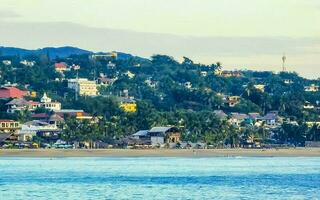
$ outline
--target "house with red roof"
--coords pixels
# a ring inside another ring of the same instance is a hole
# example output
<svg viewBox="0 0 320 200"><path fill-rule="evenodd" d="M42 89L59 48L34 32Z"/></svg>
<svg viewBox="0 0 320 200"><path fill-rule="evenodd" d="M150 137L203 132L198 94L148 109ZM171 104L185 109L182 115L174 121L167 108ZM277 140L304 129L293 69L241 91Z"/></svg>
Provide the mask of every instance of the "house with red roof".
<svg viewBox="0 0 320 200"><path fill-rule="evenodd" d="M68 66L65 62L61 62L59 63L55 63L54 65L55 69L57 72L61 72L61 73L65 71L69 70Z"/></svg>
<svg viewBox="0 0 320 200"><path fill-rule="evenodd" d="M15 87L3 87L1 88L0 89L0 99L17 98L23 98L23 97L28 95L28 91L24 91L19 89Z"/></svg>

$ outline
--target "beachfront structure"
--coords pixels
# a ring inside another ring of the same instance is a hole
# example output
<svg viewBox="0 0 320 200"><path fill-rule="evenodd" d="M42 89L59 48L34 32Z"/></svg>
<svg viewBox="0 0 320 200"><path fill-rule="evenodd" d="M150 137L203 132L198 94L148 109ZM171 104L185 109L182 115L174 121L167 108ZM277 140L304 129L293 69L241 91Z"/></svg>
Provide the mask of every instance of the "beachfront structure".
<svg viewBox="0 0 320 200"><path fill-rule="evenodd" d="M141 145L145 145L160 146L164 144L175 144L181 142L181 134L178 129L178 128L172 126L168 126L166 127L153 127L152 129L148 130L141 130L135 133L128 138L124 138L124 142L130 145L130 144Z"/></svg>
<svg viewBox="0 0 320 200"><path fill-rule="evenodd" d="M160 145L166 143L176 143L180 142L181 138L181 134L178 129L178 128L170 126L166 127L154 127L150 130L148 132L152 145Z"/></svg>
<svg viewBox="0 0 320 200"><path fill-rule="evenodd" d="M48 137L52 137L55 136L56 138L61 131L55 124L50 124L46 122L38 120L32 120L34 121L30 121L22 125L20 130L18 132L18 140L21 141L31 141L34 136Z"/></svg>
<svg viewBox="0 0 320 200"><path fill-rule="evenodd" d="M56 111L62 110L61 109L61 103L56 101L53 102L51 98L48 97L46 93L44 93L40 101L41 103L40 105L45 108L49 110Z"/></svg>
<svg viewBox="0 0 320 200"><path fill-rule="evenodd" d="M97 86L96 81L91 81L85 78L78 78L76 79L69 79L68 82L68 88L75 90L75 92L81 96L97 96L98 94Z"/></svg>

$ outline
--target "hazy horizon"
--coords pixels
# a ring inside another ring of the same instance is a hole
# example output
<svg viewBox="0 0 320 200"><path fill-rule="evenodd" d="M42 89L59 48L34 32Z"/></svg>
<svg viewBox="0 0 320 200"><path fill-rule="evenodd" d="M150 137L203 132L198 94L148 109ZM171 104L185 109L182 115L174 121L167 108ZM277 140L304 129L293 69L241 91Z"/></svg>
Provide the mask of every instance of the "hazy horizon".
<svg viewBox="0 0 320 200"><path fill-rule="evenodd" d="M173 0L168 3L158 0L148 1L144 0L120 1L110 0L104 1L94 0L89 2L82 0L74 1L0 0L0 46L8 46L31 49L35 49L50 46L73 46L93 51L120 51L148 58L154 54L167 54L179 60L184 56L190 57L193 61L207 64L220 61L226 69L245 69L281 71L281 58L284 52L287 57L287 68L291 71L297 71L300 75L310 78L320 78L320 70L316 70L320 64L320 27L315 25L316 21L320 20L320 2L313 0L306 1L300 0L262 0L258 2L252 0L236 1L228 0L223 2L219 1Z"/></svg>

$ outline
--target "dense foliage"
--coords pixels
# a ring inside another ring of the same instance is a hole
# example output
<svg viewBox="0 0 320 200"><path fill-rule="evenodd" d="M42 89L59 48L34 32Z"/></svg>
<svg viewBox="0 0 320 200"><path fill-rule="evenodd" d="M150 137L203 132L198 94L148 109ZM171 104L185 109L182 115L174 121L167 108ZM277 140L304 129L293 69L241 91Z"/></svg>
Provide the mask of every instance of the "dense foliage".
<svg viewBox="0 0 320 200"><path fill-rule="evenodd" d="M290 123L284 123L283 127L276 133L278 141L300 144L307 140L319 140L319 127L306 128L305 122L319 120L319 113L316 109L306 110L302 108L306 101L315 105L319 104L320 92L309 93L304 91L304 86L315 84L320 85L320 80L309 80L301 77L294 73L282 72L278 74L270 72L242 71L243 76L226 78L213 73L222 67L220 62L210 65L196 64L190 59L185 57L181 63L166 55L155 55L148 59L137 57L131 57L127 59L93 60L86 54L51 60L48 55L32 56L27 56L23 58L19 56L2 56L0 60L11 59L12 65L8 66L0 63L0 69L1 73L0 84L13 83L18 83L20 88L25 88L31 91L36 91L39 95L46 91L52 98L61 102L64 108L83 109L97 118L98 122L94 124L87 122L79 122L72 118L66 119L63 136L65 140L97 140L110 141L133 133L139 130L148 129L154 126L162 126L173 125L179 127L183 134L183 138L188 141L202 141L216 146L226 144L233 146L239 143L239 139L252 135L264 139L270 138L266 130L245 126L240 129L232 126L224 120L218 119L212 111L222 109L227 113L234 112L245 113L258 112L262 115L275 110L288 121L297 121L296 127ZM102 73L110 78L116 78L114 83L109 86L101 86L99 89L101 96L95 97L82 97L76 100L74 92L67 88L66 79L78 77L97 79ZM119 108L116 98L125 89L129 90L129 96L134 96L137 101L138 109L137 113L126 113ZM62 74L56 72L53 66L54 62L65 62L70 66L74 64L82 66L79 71L71 70ZM223 102L220 94L241 96L241 102L234 107L228 107ZM1 102L1 118L14 118L25 121L30 118L29 113L24 113L19 116L10 116L5 113L5 102ZM21 59L35 60L36 64L31 67L20 64ZM266 85L265 91L261 91L255 88L254 84L262 84ZM125 74L129 71L135 75L132 79ZM147 79L156 84L152 87L146 83ZM190 88L184 87L187 82L191 84ZM109 67L110 62L114 63L116 67ZM290 84L284 82L290 80Z"/></svg>

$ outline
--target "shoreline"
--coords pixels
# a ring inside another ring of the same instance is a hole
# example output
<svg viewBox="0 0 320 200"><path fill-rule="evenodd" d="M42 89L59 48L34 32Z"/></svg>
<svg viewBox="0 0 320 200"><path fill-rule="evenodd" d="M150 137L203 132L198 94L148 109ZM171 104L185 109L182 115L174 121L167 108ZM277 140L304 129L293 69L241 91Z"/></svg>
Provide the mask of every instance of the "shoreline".
<svg viewBox="0 0 320 200"><path fill-rule="evenodd" d="M125 149L0 149L0 158L3 157L234 157L238 156L245 157L320 157L320 148L291 148L289 149L193 149Z"/></svg>

